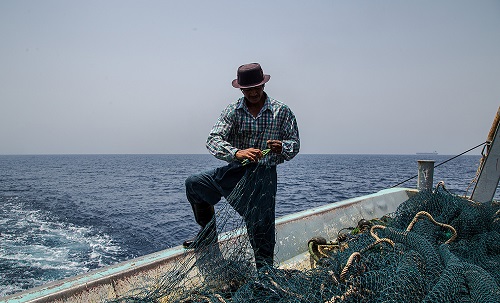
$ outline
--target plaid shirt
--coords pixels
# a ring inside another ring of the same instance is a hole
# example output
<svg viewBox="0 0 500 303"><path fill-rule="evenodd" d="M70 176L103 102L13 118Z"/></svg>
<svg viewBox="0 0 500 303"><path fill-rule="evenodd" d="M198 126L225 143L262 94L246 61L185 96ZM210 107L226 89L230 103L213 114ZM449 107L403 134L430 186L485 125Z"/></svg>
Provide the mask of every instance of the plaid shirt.
<svg viewBox="0 0 500 303"><path fill-rule="evenodd" d="M299 151L300 143L298 128L294 114L286 104L267 96L263 107L257 117L253 117L246 105L244 97L230 104L224 109L210 133L206 143L208 150L217 158L229 162L236 161L235 154L239 149L256 148L263 150L267 148L267 140L281 140L283 148L281 154L269 153L259 163L269 165L276 165L292 159Z"/></svg>

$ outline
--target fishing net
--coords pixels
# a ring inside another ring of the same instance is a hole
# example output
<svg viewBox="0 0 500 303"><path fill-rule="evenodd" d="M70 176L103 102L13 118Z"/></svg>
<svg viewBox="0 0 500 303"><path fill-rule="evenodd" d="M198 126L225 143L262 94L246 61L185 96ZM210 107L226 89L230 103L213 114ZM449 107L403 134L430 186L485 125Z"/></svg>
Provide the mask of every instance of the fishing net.
<svg viewBox="0 0 500 303"><path fill-rule="evenodd" d="M294 270L265 266L257 270L244 219L234 213L234 206L260 196L259 184L269 182L262 173L258 178L251 173L244 176L230 196L217 212L216 218L218 231L233 230L217 243L199 246L177 263L174 269L166 273L157 281L139 287L130 295L111 302L320 302L324 303L343 302L500 302L500 206L499 202L477 203L450 193L441 182L434 191L421 191L400 205L396 211L381 218L360 221L357 226L340 230L336 239L325 239L319 235L308 242L311 261L311 269ZM251 212L256 210L248 206L246 211Z"/></svg>

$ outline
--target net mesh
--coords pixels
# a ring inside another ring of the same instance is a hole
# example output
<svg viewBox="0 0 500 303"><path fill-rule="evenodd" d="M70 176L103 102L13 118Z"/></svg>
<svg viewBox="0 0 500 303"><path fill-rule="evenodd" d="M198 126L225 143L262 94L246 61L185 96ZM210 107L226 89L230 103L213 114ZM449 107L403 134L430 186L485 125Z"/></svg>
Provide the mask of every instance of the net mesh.
<svg viewBox="0 0 500 303"><path fill-rule="evenodd" d="M273 181L265 179L266 174L250 174L244 176L227 199L227 203L222 203L216 214L218 232L233 230L226 239L214 244L199 245L192 254L187 254L170 270L158 280L138 287L129 295L110 302L320 302L324 303L345 302L500 302L500 204L494 201L480 204L452 194L440 183L434 191L421 191L400 205L396 211L379 219L361 220L357 226L339 231L337 239L313 238L308 242L312 265L310 269L294 270L265 266L257 270L244 218L248 213L238 215L232 210L263 194L258 186ZM258 208L244 206L245 212L266 211Z"/></svg>

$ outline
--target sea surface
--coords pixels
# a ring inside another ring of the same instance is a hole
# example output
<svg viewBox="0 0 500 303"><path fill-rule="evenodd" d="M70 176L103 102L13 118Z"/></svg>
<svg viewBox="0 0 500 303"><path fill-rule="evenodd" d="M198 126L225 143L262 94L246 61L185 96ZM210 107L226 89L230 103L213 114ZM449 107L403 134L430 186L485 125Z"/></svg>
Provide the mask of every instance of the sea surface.
<svg viewBox="0 0 500 303"><path fill-rule="evenodd" d="M197 232L198 227L194 221L191 208L185 197L184 180L191 174L225 164L209 155L24 155L20 156L0 156L0 297L67 277L178 245ZM437 165L453 157L440 155L300 155L278 167L278 190L276 215L280 216L361 195L370 194L395 185L417 175L417 160L424 158L435 160ZM480 156L464 155L435 168L434 184L443 179L447 189L456 194L464 195L479 166ZM418 181L414 178L399 186L415 188ZM499 200L499 190L494 198Z"/></svg>

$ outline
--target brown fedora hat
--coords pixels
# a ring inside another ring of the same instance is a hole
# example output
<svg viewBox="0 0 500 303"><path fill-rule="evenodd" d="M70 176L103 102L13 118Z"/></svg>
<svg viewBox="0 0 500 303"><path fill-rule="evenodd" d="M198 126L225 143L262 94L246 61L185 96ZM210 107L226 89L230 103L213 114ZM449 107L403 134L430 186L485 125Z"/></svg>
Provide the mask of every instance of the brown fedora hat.
<svg viewBox="0 0 500 303"><path fill-rule="evenodd" d="M242 88L240 89L255 87L263 84L269 81L271 75L265 75L259 63L252 63L248 64L241 65L238 69L237 74L237 79L232 80L232 86L236 88Z"/></svg>

